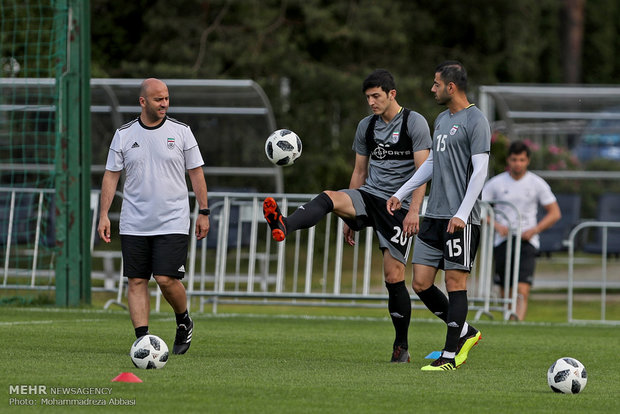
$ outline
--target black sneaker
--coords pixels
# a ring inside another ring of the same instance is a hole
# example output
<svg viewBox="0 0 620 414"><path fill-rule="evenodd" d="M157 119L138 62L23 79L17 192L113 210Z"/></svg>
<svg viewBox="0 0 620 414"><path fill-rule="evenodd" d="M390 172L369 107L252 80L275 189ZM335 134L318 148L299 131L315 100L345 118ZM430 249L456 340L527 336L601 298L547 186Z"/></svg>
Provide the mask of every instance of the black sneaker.
<svg viewBox="0 0 620 414"><path fill-rule="evenodd" d="M404 348L400 346L396 346L393 351L393 352L390 363L409 363L410 361L410 356L407 349Z"/></svg>
<svg viewBox="0 0 620 414"><path fill-rule="evenodd" d="M284 241L287 232L284 218L281 213L276 201L271 197L267 197L263 203L263 209L264 217L269 225L272 231L272 236L274 240L279 241Z"/></svg>
<svg viewBox="0 0 620 414"><path fill-rule="evenodd" d="M456 364L454 358L445 358L442 356L437 359L430 364L421 368L421 370L428 371L447 371L456 370Z"/></svg>
<svg viewBox="0 0 620 414"><path fill-rule="evenodd" d="M177 325L176 335L173 348L173 354L184 354L189 348L191 344L194 323L191 319L188 326L181 324Z"/></svg>

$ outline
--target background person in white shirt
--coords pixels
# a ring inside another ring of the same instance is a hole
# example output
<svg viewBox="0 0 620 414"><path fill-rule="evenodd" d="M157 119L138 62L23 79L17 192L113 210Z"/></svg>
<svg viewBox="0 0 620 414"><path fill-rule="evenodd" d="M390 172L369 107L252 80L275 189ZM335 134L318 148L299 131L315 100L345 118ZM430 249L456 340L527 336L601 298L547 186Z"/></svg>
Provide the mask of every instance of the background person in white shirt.
<svg viewBox="0 0 620 414"><path fill-rule="evenodd" d="M108 214L122 170L126 173L123 189L123 199L119 228L123 261L123 274L128 277L128 301L130 314L137 339L149 333L148 328L150 301L148 285L151 275L156 280L164 297L175 311L177 327L173 353L182 354L188 350L192 337L194 324L188 314L185 288L181 281L185 274L190 226L190 209L185 175L187 170L200 209L194 233L198 240L205 238L209 230L209 214L206 184L202 167L204 163L195 138L188 126L166 115L169 105L169 95L167 85L159 79L149 78L142 83L139 100L142 109L139 117L119 128L116 132L111 143L102 184L100 217L98 231L101 238L108 244L111 239L110 222Z"/></svg>
<svg viewBox="0 0 620 414"><path fill-rule="evenodd" d="M521 247L518 282L518 294L517 305L515 313L520 321L526 317L529 295L534 274L536 257L540 246L539 233L549 228L561 218L560 208L548 184L540 177L528 170L531 153L529 147L521 141L516 141L509 146L507 160L508 171L499 174L489 180L483 189L482 196L485 201L507 201L514 205L521 214ZM517 216L514 209L506 205L498 204L494 208L504 213L496 215L495 228L496 233L494 242L495 270L494 283L500 286L500 296L504 297L506 252L506 238L510 228L517 228ZM543 205L546 212L540 222L537 221L538 205Z"/></svg>

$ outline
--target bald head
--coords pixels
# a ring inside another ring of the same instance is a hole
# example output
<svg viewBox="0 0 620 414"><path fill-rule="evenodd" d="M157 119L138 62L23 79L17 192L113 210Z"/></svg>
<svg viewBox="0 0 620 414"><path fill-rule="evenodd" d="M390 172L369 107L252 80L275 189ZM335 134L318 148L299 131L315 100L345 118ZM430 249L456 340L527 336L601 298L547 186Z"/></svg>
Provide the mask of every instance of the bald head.
<svg viewBox="0 0 620 414"><path fill-rule="evenodd" d="M163 88L167 91L167 87L165 83L159 79L153 78L148 78L143 81L141 85L140 92L140 97L146 98L155 90Z"/></svg>
<svg viewBox="0 0 620 414"><path fill-rule="evenodd" d="M154 78L148 78L141 83L140 96L139 101L142 108L141 119L144 124L148 126L154 126L160 123L165 118L169 103L169 95L167 85L161 80Z"/></svg>

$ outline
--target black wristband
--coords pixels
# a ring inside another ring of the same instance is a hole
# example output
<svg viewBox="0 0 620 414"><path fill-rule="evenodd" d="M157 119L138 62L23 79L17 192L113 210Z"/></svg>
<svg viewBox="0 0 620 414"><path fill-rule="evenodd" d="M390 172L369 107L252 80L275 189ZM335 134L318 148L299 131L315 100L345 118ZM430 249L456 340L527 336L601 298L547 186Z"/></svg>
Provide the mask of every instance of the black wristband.
<svg viewBox="0 0 620 414"><path fill-rule="evenodd" d="M200 209L198 212L199 214L209 216L210 214L210 209L208 208L204 209Z"/></svg>

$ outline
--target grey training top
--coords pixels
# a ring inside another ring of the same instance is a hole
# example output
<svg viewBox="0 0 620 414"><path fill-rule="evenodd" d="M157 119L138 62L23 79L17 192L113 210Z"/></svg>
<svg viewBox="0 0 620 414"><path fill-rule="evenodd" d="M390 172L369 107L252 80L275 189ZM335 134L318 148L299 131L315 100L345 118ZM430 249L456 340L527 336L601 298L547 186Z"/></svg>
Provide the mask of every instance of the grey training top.
<svg viewBox="0 0 620 414"><path fill-rule="evenodd" d="M488 153L490 149L490 141L491 133L489 123L481 111L473 104L453 115L447 110L438 115L435 121L433 137L433 171L431 187L425 217L444 219L450 219L456 214L464 198L469 180L473 170L471 158L474 154ZM480 207L477 201L467 221L474 224L480 224Z"/></svg>
<svg viewBox="0 0 620 414"><path fill-rule="evenodd" d="M411 160L379 160L371 157L367 179L360 189L387 200L413 175L416 170L412 155ZM414 111L410 111L407 122L407 133L411 139L413 152L430 149L432 143L427 122L423 116ZM398 143L402 124L403 110L401 110L388 124L379 116L374 126L374 138L378 145L385 147ZM370 150L367 146L365 134L371 119L372 115L364 118L359 122L352 147L355 152L364 156L370 156ZM409 209L410 194L403 201L403 207Z"/></svg>

